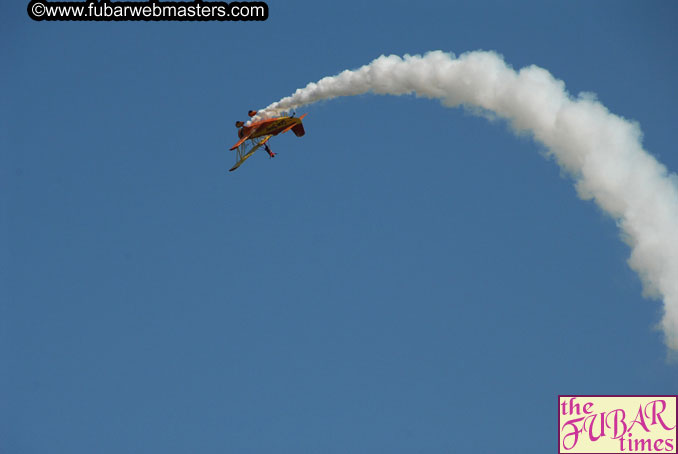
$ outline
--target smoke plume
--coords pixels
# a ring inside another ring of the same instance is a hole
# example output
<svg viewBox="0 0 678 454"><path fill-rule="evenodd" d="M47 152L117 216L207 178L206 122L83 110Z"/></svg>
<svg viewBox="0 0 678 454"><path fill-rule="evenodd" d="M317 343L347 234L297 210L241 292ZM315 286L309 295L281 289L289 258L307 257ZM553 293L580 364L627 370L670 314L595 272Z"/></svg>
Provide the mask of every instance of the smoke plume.
<svg viewBox="0 0 678 454"><path fill-rule="evenodd" d="M542 68L532 65L516 72L496 53L479 51L466 53L458 57L438 50L421 56L383 56L356 70L346 70L335 76L326 77L263 109L253 120L274 116L318 101L367 93L398 95L411 94L421 97L440 99L442 104L449 107L464 106L475 112L489 111L507 120L516 132L529 132L535 140L545 145L558 164L574 179L577 192L582 199L591 200L617 221L623 240L632 248L628 264L640 275L647 296L663 298L664 309L660 326L663 331L666 345L674 352L678 351L678 178L641 147L642 134L637 124L611 113L590 94L581 94L576 99L566 91L564 83Z"/></svg>

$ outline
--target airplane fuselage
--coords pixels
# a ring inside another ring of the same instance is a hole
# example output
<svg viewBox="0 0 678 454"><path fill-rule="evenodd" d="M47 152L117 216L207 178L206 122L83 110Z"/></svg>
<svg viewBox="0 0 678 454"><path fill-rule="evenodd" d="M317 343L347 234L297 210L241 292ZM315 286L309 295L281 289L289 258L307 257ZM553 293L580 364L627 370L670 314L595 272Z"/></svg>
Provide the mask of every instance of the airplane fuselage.
<svg viewBox="0 0 678 454"><path fill-rule="evenodd" d="M276 135L287 130L292 129L294 130L297 125L301 125L301 119L293 117L278 117L259 121L248 126L244 126L238 130L238 134L239 138L247 137L252 139L268 135ZM299 135L295 129L295 134L299 136Z"/></svg>
<svg viewBox="0 0 678 454"><path fill-rule="evenodd" d="M239 141L230 150L236 149L243 143L248 140L256 139L262 137L266 140L270 137L292 130L297 137L303 136L305 132L302 120L306 114L299 117L279 117L258 121L248 126L244 126L243 122L237 122Z"/></svg>

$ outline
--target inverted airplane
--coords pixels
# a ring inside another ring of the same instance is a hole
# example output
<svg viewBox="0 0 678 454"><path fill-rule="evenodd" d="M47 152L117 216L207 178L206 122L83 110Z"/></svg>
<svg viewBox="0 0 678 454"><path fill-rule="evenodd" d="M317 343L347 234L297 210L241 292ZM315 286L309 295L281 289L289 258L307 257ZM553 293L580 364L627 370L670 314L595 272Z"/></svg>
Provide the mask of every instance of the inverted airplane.
<svg viewBox="0 0 678 454"><path fill-rule="evenodd" d="M240 165L262 146L272 159L275 155L267 143L271 137L292 130L297 137L303 136L305 131L301 120L307 115L305 114L300 117L288 116L284 116L257 121L246 127L242 121L237 121L235 125L238 129L238 134L239 140L230 150L237 150L237 162L229 171L237 169ZM256 111L251 110L247 113L251 117L257 115Z"/></svg>

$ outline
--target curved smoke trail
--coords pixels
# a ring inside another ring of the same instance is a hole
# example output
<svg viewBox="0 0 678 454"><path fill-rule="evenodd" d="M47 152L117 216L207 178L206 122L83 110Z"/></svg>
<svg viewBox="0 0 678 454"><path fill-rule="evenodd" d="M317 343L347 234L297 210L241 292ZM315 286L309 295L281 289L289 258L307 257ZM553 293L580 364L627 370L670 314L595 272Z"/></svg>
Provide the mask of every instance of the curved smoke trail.
<svg viewBox="0 0 678 454"><path fill-rule="evenodd" d="M660 323L668 348L678 352L678 178L641 147L641 129L635 124L611 113L591 95L581 95L575 99L568 94L562 81L556 79L546 70L533 65L515 72L497 53L477 51L464 54L459 57L438 50L421 56L382 56L355 71L347 70L333 77L326 77L263 109L253 120L270 117L317 101L367 93L399 95L413 93L417 96L440 99L443 105L450 107L461 106L490 111L506 119L516 131L529 131L537 141L546 145L559 165L573 177L578 194L583 199L593 199L602 209L616 220L624 240L631 248L629 266L641 276L647 296L663 296L664 312Z"/></svg>

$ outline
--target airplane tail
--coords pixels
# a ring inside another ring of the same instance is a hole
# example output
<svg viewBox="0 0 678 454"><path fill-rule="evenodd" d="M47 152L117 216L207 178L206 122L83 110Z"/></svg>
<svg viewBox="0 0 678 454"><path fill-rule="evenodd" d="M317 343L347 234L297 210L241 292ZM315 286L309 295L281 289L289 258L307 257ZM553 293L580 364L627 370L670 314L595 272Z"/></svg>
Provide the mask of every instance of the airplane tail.
<svg viewBox="0 0 678 454"><path fill-rule="evenodd" d="M300 121L298 124L293 127L292 126L292 130L297 137L300 137L304 135L305 133L305 131L302 123Z"/></svg>

